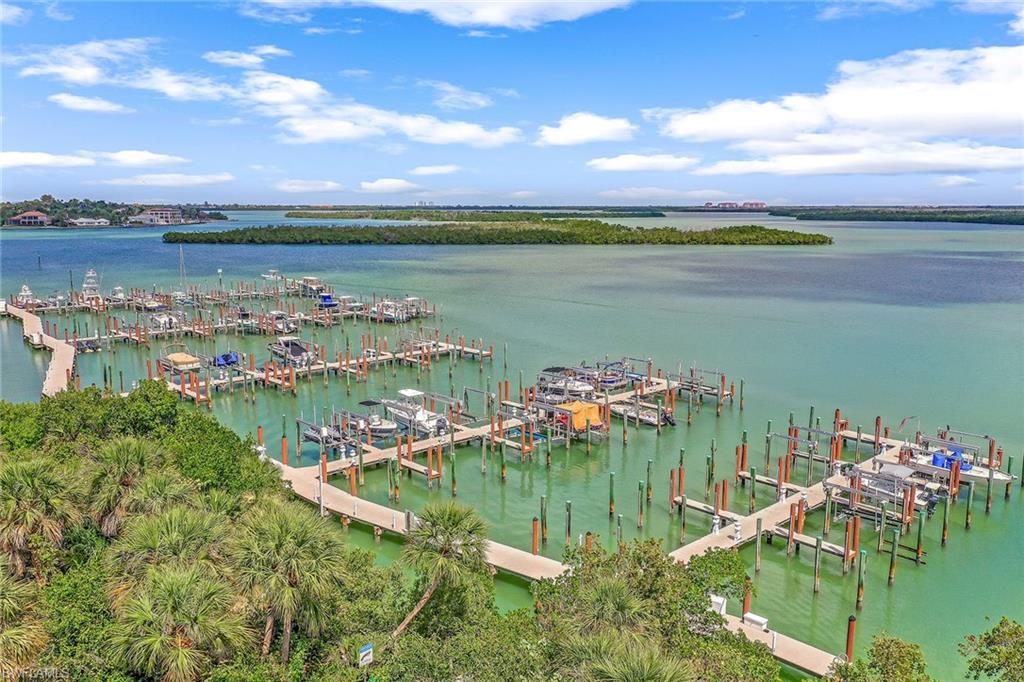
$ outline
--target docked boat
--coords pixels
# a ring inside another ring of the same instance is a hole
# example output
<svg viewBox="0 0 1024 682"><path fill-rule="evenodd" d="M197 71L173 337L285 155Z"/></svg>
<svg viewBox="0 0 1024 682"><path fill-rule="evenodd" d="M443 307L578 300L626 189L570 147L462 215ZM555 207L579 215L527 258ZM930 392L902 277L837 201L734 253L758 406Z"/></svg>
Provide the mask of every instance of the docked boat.
<svg viewBox="0 0 1024 682"><path fill-rule="evenodd" d="M339 303L333 298L332 294L326 293L320 293L318 303L317 301L316 307L321 310L334 310L339 307Z"/></svg>
<svg viewBox="0 0 1024 682"><path fill-rule="evenodd" d="M316 349L314 345L294 336L282 336L267 346L272 355L287 365L299 367L306 367L315 363L317 359Z"/></svg>
<svg viewBox="0 0 1024 682"><path fill-rule="evenodd" d="M127 302L127 296L124 288L120 286L116 286L111 290L111 294L107 297L107 301L112 304L121 305Z"/></svg>
<svg viewBox="0 0 1024 682"><path fill-rule="evenodd" d="M221 368L225 368L238 366L241 364L242 358L238 351L230 350L214 357L212 363L214 367Z"/></svg>
<svg viewBox="0 0 1024 682"><path fill-rule="evenodd" d="M349 312L362 312L365 308L364 304L355 297L353 296L346 295L337 297L335 299L342 311Z"/></svg>
<svg viewBox="0 0 1024 682"><path fill-rule="evenodd" d="M929 477L944 480L949 478L954 462L959 462L960 480L964 483L987 483L991 475L993 483L1006 483L1014 480L1013 475L1009 473L977 463L970 462L964 455L963 451L955 449L943 449L925 452L915 448L911 451L905 465Z"/></svg>
<svg viewBox="0 0 1024 682"><path fill-rule="evenodd" d="M193 306L197 303L186 292L178 291L174 291L171 295L175 304L179 306Z"/></svg>
<svg viewBox="0 0 1024 682"><path fill-rule="evenodd" d="M298 331L298 324L290 319L288 313L278 310L271 310L268 314L273 322L274 328L277 333L289 334Z"/></svg>
<svg viewBox="0 0 1024 682"><path fill-rule="evenodd" d="M356 417L356 421L353 425L360 432L365 432L368 428L372 437L379 438L392 438L397 434L398 428L398 424L394 421L385 418L379 414L377 410L383 406L382 401L370 400L360 401L359 404L367 409L367 414Z"/></svg>
<svg viewBox="0 0 1024 682"><path fill-rule="evenodd" d="M388 300L383 300L372 306L370 310L370 317L375 320L390 323L403 323L408 322L410 318L406 309L397 302Z"/></svg>
<svg viewBox="0 0 1024 682"><path fill-rule="evenodd" d="M588 399L593 397L595 390L593 384L574 378L566 368L560 367L551 367L542 371L538 376L537 384L538 392L538 398L547 402L553 402L580 399Z"/></svg>
<svg viewBox="0 0 1024 682"><path fill-rule="evenodd" d="M443 436L448 432L450 425L447 418L440 414L429 411L421 405L420 399L424 396L423 392L413 389L403 389L398 392L401 397L397 399L384 399L380 401L386 412L392 419L409 432L426 436Z"/></svg>
<svg viewBox="0 0 1024 682"><path fill-rule="evenodd" d="M45 301L46 305L60 308L66 306L68 302L66 296L58 292L55 292L47 297Z"/></svg>
<svg viewBox="0 0 1024 682"><path fill-rule="evenodd" d="M103 298L100 293L100 286L99 277L95 269L89 268L84 275L81 292L83 299L87 302Z"/></svg>
<svg viewBox="0 0 1024 682"><path fill-rule="evenodd" d="M41 304L42 303L34 294L27 284L23 284L19 292L15 298L15 302L18 307L24 308Z"/></svg>
<svg viewBox="0 0 1024 682"><path fill-rule="evenodd" d="M274 269L270 269L261 275L263 279L271 281L278 281L286 279L278 270Z"/></svg>
<svg viewBox="0 0 1024 682"><path fill-rule="evenodd" d="M164 347L162 356L158 360L158 364L166 371L170 373L179 373L198 372L202 367L202 361L198 356L189 352L186 344L169 344Z"/></svg>
<svg viewBox="0 0 1024 682"><path fill-rule="evenodd" d="M659 420L658 409L641 406L639 408L632 403L612 403L609 407L612 414L621 418L629 422L635 422L639 416L640 423L655 427L659 425ZM665 426L674 426L676 422L670 412L662 410L660 417L660 425Z"/></svg>
<svg viewBox="0 0 1024 682"><path fill-rule="evenodd" d="M157 312L149 315L148 318L150 327L158 331L172 331L181 328L181 322L177 317L170 313L166 312Z"/></svg>

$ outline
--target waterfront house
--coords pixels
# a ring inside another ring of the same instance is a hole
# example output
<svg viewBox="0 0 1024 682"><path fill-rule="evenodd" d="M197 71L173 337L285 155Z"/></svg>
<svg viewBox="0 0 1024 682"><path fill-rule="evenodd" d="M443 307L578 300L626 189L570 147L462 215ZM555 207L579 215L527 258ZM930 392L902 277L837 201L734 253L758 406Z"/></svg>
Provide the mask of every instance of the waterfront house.
<svg viewBox="0 0 1024 682"><path fill-rule="evenodd" d="M742 203L742 208L747 209L763 209L767 207L767 203L762 201L748 201Z"/></svg>
<svg viewBox="0 0 1024 682"><path fill-rule="evenodd" d="M129 218L129 222L135 224L166 225L182 224L184 222L180 208L156 207L146 209L141 213Z"/></svg>
<svg viewBox="0 0 1024 682"><path fill-rule="evenodd" d="M716 207L720 209L729 208L738 208L738 204L735 202L728 201L730 202L719 202Z"/></svg>
<svg viewBox="0 0 1024 682"><path fill-rule="evenodd" d="M52 224L52 218L46 214L38 211L27 211L11 217L7 221L9 225L24 226L46 226Z"/></svg>
<svg viewBox="0 0 1024 682"><path fill-rule="evenodd" d="M91 227L110 226L110 221L105 218L92 218L84 217L82 218L76 218L68 220L69 225L77 227Z"/></svg>

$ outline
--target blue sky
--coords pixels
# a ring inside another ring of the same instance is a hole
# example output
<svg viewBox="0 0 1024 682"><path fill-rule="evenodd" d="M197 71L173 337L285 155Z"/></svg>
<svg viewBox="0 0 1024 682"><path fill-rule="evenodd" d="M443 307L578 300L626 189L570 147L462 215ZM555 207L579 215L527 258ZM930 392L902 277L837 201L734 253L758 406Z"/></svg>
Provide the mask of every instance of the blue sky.
<svg viewBox="0 0 1024 682"><path fill-rule="evenodd" d="M189 201L274 203L671 204L756 200L779 204L872 203L1023 204L1024 130L1024 3L1000 0L817 2L485 2L406 0L254 0L247 2L10 2L2 1L2 194L10 200L49 194L146 202Z"/></svg>

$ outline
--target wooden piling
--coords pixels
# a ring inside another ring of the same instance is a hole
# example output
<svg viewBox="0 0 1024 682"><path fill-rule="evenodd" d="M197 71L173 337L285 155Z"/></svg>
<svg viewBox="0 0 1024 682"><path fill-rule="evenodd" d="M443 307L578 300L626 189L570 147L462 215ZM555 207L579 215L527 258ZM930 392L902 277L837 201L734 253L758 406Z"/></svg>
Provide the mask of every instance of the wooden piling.
<svg viewBox="0 0 1024 682"><path fill-rule="evenodd" d="M899 537L900 537L898 528L893 528L891 531L891 546L890 561L888 575L888 584L891 586L895 581L896 565L898 555L899 541Z"/></svg>
<svg viewBox="0 0 1024 682"><path fill-rule="evenodd" d="M532 520L532 529L531 550L533 555L539 555L539 519L535 516Z"/></svg>
<svg viewBox="0 0 1024 682"><path fill-rule="evenodd" d="M863 606L865 588L865 578L867 554L867 550L861 550L858 554L858 575L856 599L856 607L859 611Z"/></svg>
<svg viewBox="0 0 1024 682"><path fill-rule="evenodd" d="M856 629L856 623L857 619L855 615L850 615L848 619L845 654L847 662L852 662L854 655L854 649Z"/></svg>

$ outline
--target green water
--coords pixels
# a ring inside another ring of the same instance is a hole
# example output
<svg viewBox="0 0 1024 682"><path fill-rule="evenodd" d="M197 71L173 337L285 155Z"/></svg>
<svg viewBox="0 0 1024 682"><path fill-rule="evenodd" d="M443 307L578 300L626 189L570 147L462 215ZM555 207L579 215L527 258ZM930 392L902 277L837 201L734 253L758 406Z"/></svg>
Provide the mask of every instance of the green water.
<svg viewBox="0 0 1024 682"><path fill-rule="evenodd" d="M679 545L680 521L668 511L668 472L687 451L687 494L702 500L705 456L716 439L718 478L733 474L733 449L745 429L750 432L752 464L763 470L763 435L769 418L780 426L794 410L798 423L806 423L810 404L827 424L836 406L855 424L870 429L877 414L890 426L911 415L908 432L947 424L995 436L1020 467L1024 454L1024 232L1016 228L938 224L813 223L768 218L756 222L830 233L837 243L828 248L665 248L287 247L193 246L184 250L190 283L212 284L222 267L224 280L252 280L268 268L323 277L343 293L409 293L438 302L441 332L483 338L497 348L494 363L458 362L449 378L447 359L421 375L411 369L374 373L366 384L301 380L297 398L260 390L255 404L224 394L214 400L214 413L242 433L263 425L273 455L284 414L294 444L293 417L411 387L444 392L507 377L517 391L521 369L527 384L546 366L610 357L654 358L656 366L721 368L734 380L745 379L745 409L727 405L718 419L710 402L687 428L684 405L677 413L681 424L657 436L651 428L631 429L628 446L621 443L621 422L614 420L611 440L593 446L554 447L550 470L541 455L522 464L510 450L505 483L495 454L482 476L479 447L457 450L458 500L475 506L490 523L492 538L527 550L541 494L550 500L548 556L559 557L565 540L565 501L572 500L572 537L591 530L607 545L615 529L607 514L609 471L615 471L615 495L625 537L658 537L667 551ZM859 615L858 650L866 648L873 633L885 630L921 644L939 679L960 679L965 671L955 649L960 638L1004 614L1024 621L1024 590L1017 579L1024 554L1024 496L1016 487L1008 503L998 495L991 515L984 515L980 490L972 531L963 531L963 504L954 507L950 543L940 549L938 516L926 526L927 566L900 561L895 587L886 586L888 555L875 555L875 534L866 528L861 545L869 550L865 608ZM78 281L87 266L101 270L104 286L173 286L178 280L178 249L158 242L157 231L105 230L95 233L17 231L0 236L3 294L27 281L39 295L67 285L69 267ZM843 649L846 619L854 610L856 572L843 576L838 558L825 557L822 593L812 595L812 551L789 559L778 542L766 548L752 608L774 628L834 652ZM36 399L46 358L19 343L17 324L0 321L0 395L9 399ZM82 383L99 382L105 362L124 374L126 384L145 375L145 359L160 354L156 343L150 350L126 348L80 357ZM401 508L419 509L426 500L450 497L448 461L442 487L429 492L421 478L403 479ZM345 348L345 331L353 348L368 325L302 332L333 350ZM267 340L255 337L221 337L194 350L262 350ZM688 226L736 223L736 219L687 215L631 222ZM654 502L644 506L645 528L637 529L637 485L645 477L651 459ZM521 583L499 580L499 600L506 608L530 603ZM377 547L368 533L352 530L353 542L373 548L382 562L394 560L399 546L389 539ZM362 495L387 504L386 476L370 471ZM709 520L690 512L686 540L709 530ZM280 217L237 213L241 223L276 222ZM730 507L745 510L745 490L731 489ZM808 518L809 533L819 532L821 514ZM396 340L399 329L384 327L377 332ZM762 486L757 503L768 504L769 491ZM302 463L314 464L316 453L308 449ZM742 553L753 571L753 549ZM840 529L828 539L842 544Z"/></svg>

